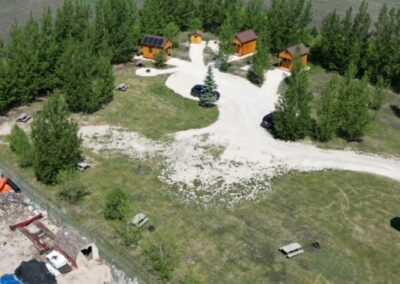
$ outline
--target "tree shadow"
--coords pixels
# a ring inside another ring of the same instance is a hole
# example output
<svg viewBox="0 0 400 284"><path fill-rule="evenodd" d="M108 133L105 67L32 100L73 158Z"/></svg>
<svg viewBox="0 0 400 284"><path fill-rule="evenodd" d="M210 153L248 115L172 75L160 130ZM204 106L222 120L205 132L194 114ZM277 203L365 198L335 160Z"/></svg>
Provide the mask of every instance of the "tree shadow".
<svg viewBox="0 0 400 284"><path fill-rule="evenodd" d="M392 228L398 231L400 231L400 217L395 217L390 220L390 224Z"/></svg>
<svg viewBox="0 0 400 284"><path fill-rule="evenodd" d="M395 105L391 105L390 107L393 112L396 116L400 118L400 107Z"/></svg>

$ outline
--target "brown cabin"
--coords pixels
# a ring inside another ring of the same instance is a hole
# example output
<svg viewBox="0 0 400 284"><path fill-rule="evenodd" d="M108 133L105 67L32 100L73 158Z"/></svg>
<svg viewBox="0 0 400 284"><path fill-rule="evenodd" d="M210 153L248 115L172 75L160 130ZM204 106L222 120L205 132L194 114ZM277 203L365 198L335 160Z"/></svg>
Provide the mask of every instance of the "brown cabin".
<svg viewBox="0 0 400 284"><path fill-rule="evenodd" d="M256 33L252 30L251 29L249 30L243 31L237 34L234 39L233 41L233 45L234 45L236 49L236 53L240 56L243 56L255 52L257 47L257 37Z"/></svg>
<svg viewBox="0 0 400 284"><path fill-rule="evenodd" d="M141 44L143 53L143 57L149 59L155 59L159 52L164 52L164 54L165 58L166 58L171 55L171 51L173 44L171 40L166 37L155 36L151 35L146 35L143 39Z"/></svg>
<svg viewBox="0 0 400 284"><path fill-rule="evenodd" d="M191 34L190 40L192 44L201 44L201 43L203 39L203 34L198 31L196 31Z"/></svg>
<svg viewBox="0 0 400 284"><path fill-rule="evenodd" d="M296 52L300 52L300 55L303 61L303 64L306 65L308 61L309 48L307 47L302 43L295 45L288 48L281 52L280 52L279 56L280 60L280 67L287 68L285 69L291 70L293 67L294 61L295 55L296 57Z"/></svg>

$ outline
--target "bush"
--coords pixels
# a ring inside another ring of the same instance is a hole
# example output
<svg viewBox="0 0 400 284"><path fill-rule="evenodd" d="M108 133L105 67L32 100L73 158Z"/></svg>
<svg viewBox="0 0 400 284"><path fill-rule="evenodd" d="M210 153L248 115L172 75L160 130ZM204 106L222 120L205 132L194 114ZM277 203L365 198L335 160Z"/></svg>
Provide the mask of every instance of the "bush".
<svg viewBox="0 0 400 284"><path fill-rule="evenodd" d="M165 56L163 51L160 51L155 58L155 62L154 63L157 68L161 68L165 66Z"/></svg>
<svg viewBox="0 0 400 284"><path fill-rule="evenodd" d="M119 222L117 226L116 231L119 237L122 238L123 243L126 247L137 246L141 238L141 230L133 226L128 224L125 222Z"/></svg>
<svg viewBox="0 0 400 284"><path fill-rule="evenodd" d="M106 201L104 213L104 217L109 220L124 220L129 209L129 202L127 194L120 189L119 188L115 188L107 194L106 199Z"/></svg>
<svg viewBox="0 0 400 284"><path fill-rule="evenodd" d="M30 141L28 135L20 128L16 124L12 130L10 137L10 146L11 150L15 152L17 156L17 159L19 166L24 167L28 167L32 165L33 164L34 154L33 147Z"/></svg>
<svg viewBox="0 0 400 284"><path fill-rule="evenodd" d="M153 271L157 273L162 281L168 282L173 276L173 271L177 264L178 257L177 253L177 249L176 244L162 240L157 243L153 243L149 245L144 250L144 254L150 267L151 267Z"/></svg>
<svg viewBox="0 0 400 284"><path fill-rule="evenodd" d="M75 204L82 200L84 196L88 195L89 193L86 186L82 183L77 172L74 170L68 169L70 170L64 170L59 173L57 178L60 185L60 189L58 193L60 199L67 201L71 204Z"/></svg>

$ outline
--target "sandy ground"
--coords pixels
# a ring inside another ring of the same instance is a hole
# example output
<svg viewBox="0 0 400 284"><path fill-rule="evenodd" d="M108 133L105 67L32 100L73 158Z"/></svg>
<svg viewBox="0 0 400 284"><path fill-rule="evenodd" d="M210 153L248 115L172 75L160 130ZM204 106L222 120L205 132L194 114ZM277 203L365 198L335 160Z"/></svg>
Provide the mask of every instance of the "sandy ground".
<svg viewBox="0 0 400 284"><path fill-rule="evenodd" d="M205 203L222 202L232 206L245 199L255 199L259 193L270 190L270 180L275 176L291 170L314 171L329 169L347 170L370 173L400 180L400 161L372 155L361 154L351 151L337 151L323 150L313 146L301 143L293 143L276 140L259 125L264 115L273 111L279 96L278 89L281 81L291 74L277 68L266 74L266 82L260 89L243 78L214 70L216 80L221 96L218 106L220 113L218 121L207 128L179 132L174 135L175 141L170 145L161 145L132 133L106 125L95 128L88 126L81 129L87 147L97 150L115 150L134 156L157 152L166 157L165 170L159 178L164 181L176 185L177 190L188 200L196 200ZM190 94L191 87L202 82L207 72L203 62L203 51L205 44L191 45L190 54L191 62L172 58L167 63L176 66L166 82L169 88L184 97L194 99ZM91 139L93 129L97 139ZM218 48L211 42L212 49ZM140 69L136 75L143 75Z"/></svg>

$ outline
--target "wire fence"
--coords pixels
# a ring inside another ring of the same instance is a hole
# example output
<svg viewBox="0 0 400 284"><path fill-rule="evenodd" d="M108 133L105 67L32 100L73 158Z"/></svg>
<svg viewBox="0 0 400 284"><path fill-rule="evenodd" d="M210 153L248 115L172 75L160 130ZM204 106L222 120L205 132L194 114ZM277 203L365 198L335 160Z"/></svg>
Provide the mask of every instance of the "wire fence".
<svg viewBox="0 0 400 284"><path fill-rule="evenodd" d="M84 227L72 218L60 207L54 204L31 186L28 181L24 180L22 177L16 176L11 169L0 160L0 165L1 171L5 176L10 178L20 187L22 192L32 201L40 206L40 208L47 211L49 220L60 226L67 225L74 227L79 230L81 234L86 236L94 241L99 250L100 256L110 264L123 271L128 278L135 279L140 283L150 283L152 282L146 275L144 268L138 268L142 266L127 255L127 249L108 241L108 240L101 236L100 232Z"/></svg>

